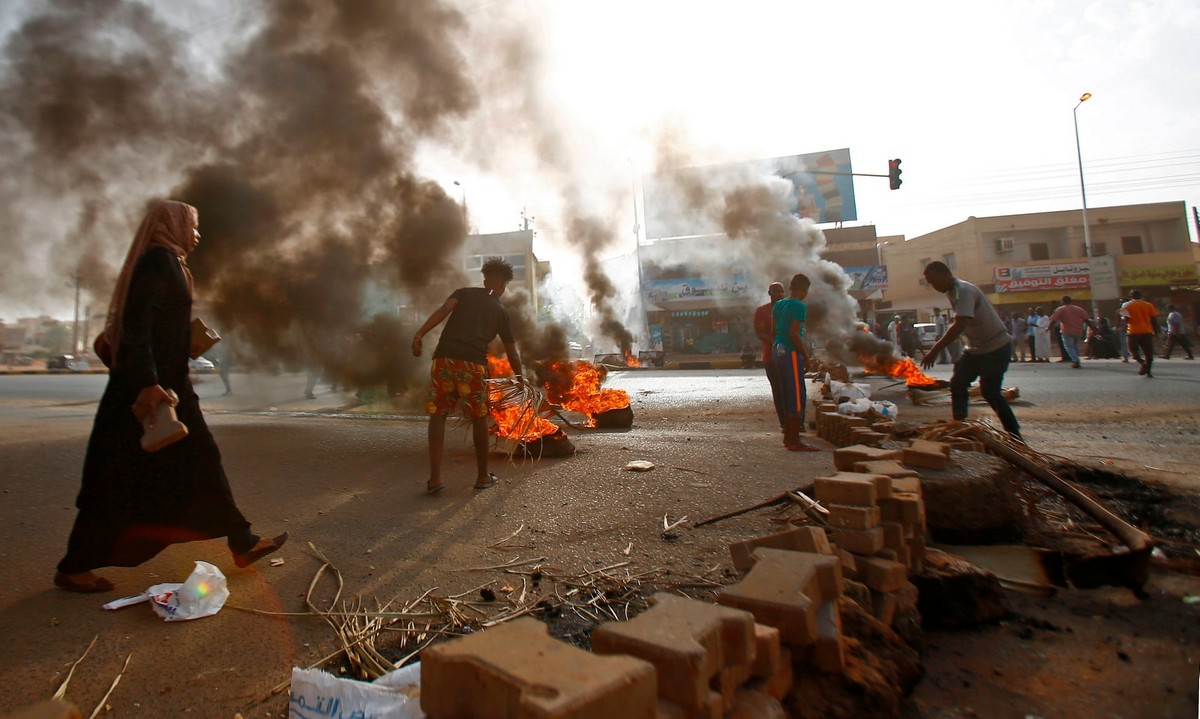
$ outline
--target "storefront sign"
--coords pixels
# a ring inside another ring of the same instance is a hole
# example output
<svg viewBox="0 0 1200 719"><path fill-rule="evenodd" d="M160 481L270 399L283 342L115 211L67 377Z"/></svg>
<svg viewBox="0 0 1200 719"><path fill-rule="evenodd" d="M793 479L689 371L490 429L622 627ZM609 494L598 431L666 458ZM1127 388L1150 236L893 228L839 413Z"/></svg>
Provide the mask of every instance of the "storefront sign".
<svg viewBox="0 0 1200 719"><path fill-rule="evenodd" d="M697 277L678 279L652 280L643 283L643 293L646 300L656 303L675 300L744 298L750 296L750 287L748 279L744 274L724 279L713 279Z"/></svg>
<svg viewBox="0 0 1200 719"><path fill-rule="evenodd" d="M1087 263L1059 263L1010 267L1006 266L996 267L994 273L996 293L1063 289L1061 290L1089 288L1089 267Z"/></svg>
<svg viewBox="0 0 1200 719"><path fill-rule="evenodd" d="M711 312L707 308L702 310L685 310L673 311L670 315L674 318L703 317L708 317Z"/></svg>
<svg viewBox="0 0 1200 719"><path fill-rule="evenodd" d="M1117 299L1120 295L1120 291L1114 258L1109 255L1089 258L1091 289L1091 300L1108 300Z"/></svg>
<svg viewBox="0 0 1200 719"><path fill-rule="evenodd" d="M1191 264L1163 267L1153 267L1124 269L1120 271L1120 281L1122 285L1167 285L1187 283L1194 283L1199 280L1196 265Z"/></svg>

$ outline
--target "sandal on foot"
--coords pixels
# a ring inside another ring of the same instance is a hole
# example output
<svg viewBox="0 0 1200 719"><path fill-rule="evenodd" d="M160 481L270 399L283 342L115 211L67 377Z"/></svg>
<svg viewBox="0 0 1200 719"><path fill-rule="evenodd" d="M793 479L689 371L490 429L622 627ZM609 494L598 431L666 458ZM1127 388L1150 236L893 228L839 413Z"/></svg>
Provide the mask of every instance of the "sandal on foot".
<svg viewBox="0 0 1200 719"><path fill-rule="evenodd" d="M498 480L497 476L493 472L488 472L488 480L481 482L477 482L473 485L475 489L486 489L494 486Z"/></svg>
<svg viewBox="0 0 1200 719"><path fill-rule="evenodd" d="M444 483L439 483L435 485L427 485L427 489L426 491L428 495L436 495L446 488Z"/></svg>
<svg viewBox="0 0 1200 719"><path fill-rule="evenodd" d="M798 443L796 444L789 444L786 446L789 451L818 452L822 450L818 447L803 443Z"/></svg>
<svg viewBox="0 0 1200 719"><path fill-rule="evenodd" d="M73 580L67 575L57 571L53 580L54 585L59 588L67 591L79 593L98 593L112 591L116 586L110 581L101 577L94 577L90 582Z"/></svg>
<svg viewBox="0 0 1200 719"><path fill-rule="evenodd" d="M288 531L270 540L261 540L248 552L244 554L237 552L232 552L234 559L235 565L240 568L245 568L262 558L280 549L287 540L289 535Z"/></svg>

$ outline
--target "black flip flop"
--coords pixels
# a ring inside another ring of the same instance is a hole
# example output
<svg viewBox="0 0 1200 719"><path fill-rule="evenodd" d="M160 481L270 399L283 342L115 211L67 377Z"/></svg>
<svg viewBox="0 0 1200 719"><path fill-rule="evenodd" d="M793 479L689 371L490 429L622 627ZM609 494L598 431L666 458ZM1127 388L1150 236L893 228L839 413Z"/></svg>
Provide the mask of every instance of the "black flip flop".
<svg viewBox="0 0 1200 719"><path fill-rule="evenodd" d="M240 568L245 568L262 558L280 549L287 540L289 535L287 531L272 539L270 544L253 549L245 554L233 552L234 561L236 566Z"/></svg>
<svg viewBox="0 0 1200 719"><path fill-rule="evenodd" d="M77 582L70 579L64 574L60 573L56 573L53 580L56 587L68 591L78 593L99 593L111 591L116 587L111 581L101 577L97 577L90 583Z"/></svg>
<svg viewBox="0 0 1200 719"><path fill-rule="evenodd" d="M497 476L493 472L488 472L488 481L484 482L477 482L474 486L475 489L486 489L495 486L498 480Z"/></svg>
<svg viewBox="0 0 1200 719"><path fill-rule="evenodd" d="M444 483L440 483L434 486L427 486L426 494L433 496L439 494L443 489L444 491L446 485Z"/></svg>

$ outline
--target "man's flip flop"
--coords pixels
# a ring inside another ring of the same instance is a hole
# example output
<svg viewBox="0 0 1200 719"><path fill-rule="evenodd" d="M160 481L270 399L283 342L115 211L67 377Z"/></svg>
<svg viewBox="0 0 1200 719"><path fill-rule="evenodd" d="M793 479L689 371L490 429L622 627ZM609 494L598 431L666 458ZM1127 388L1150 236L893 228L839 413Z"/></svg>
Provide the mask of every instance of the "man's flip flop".
<svg viewBox="0 0 1200 719"><path fill-rule="evenodd" d="M789 451L817 452L821 451L819 447L801 443L802 444L790 444L786 446Z"/></svg>
<svg viewBox="0 0 1200 719"><path fill-rule="evenodd" d="M285 543L290 535L287 531L269 540L260 540L258 544L247 553L232 552L235 564L239 568L246 568L257 561L281 548Z"/></svg>
<svg viewBox="0 0 1200 719"><path fill-rule="evenodd" d="M92 582L80 582L72 580L66 575L62 573L56 573L53 580L56 587L67 591L79 593L98 593L112 591L116 586L110 581L101 577L96 577Z"/></svg>
<svg viewBox="0 0 1200 719"><path fill-rule="evenodd" d="M494 473L488 472L488 480L484 482L477 482L474 486L475 489L486 489L492 487L497 483L498 479Z"/></svg>
<svg viewBox="0 0 1200 719"><path fill-rule="evenodd" d="M444 483L440 483L433 486L427 486L427 495L436 495L446 488Z"/></svg>

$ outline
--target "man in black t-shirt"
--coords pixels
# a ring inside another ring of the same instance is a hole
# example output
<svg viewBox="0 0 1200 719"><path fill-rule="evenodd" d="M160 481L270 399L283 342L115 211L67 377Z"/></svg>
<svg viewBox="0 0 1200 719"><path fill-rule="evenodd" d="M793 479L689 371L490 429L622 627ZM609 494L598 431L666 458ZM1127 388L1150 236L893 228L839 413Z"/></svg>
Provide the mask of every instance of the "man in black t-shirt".
<svg viewBox="0 0 1200 719"><path fill-rule="evenodd" d="M413 356L422 356L424 335L449 318L433 356L430 391L425 408L430 416L428 434L430 469L427 492L434 495L445 488L440 478L446 420L460 398L472 423L472 432L477 466L476 489L485 489L494 485L497 479L487 468L487 421L489 410L486 384L488 344L498 335L503 342L509 362L515 374L520 376L522 369L508 317L499 299L513 277L513 266L498 257L488 258L481 268L485 286L459 288L428 318L414 336L412 346Z"/></svg>

